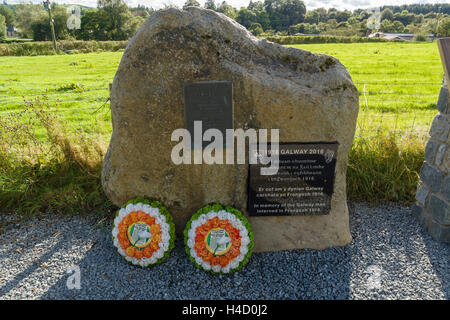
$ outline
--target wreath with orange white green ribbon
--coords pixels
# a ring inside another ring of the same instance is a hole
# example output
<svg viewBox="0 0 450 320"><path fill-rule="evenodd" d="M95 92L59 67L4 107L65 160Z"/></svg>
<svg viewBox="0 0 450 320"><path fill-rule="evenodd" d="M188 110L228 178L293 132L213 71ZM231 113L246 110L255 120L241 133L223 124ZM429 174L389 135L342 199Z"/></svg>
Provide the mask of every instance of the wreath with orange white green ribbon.
<svg viewBox="0 0 450 320"><path fill-rule="evenodd" d="M154 201L139 197L131 200L124 205L117 211L112 232L114 246L117 248L119 253L129 262L135 265L145 267L158 264L165 260L174 246L175 228L172 217L166 208L159 201Z"/></svg>
<svg viewBox="0 0 450 320"><path fill-rule="evenodd" d="M229 206L224 207L219 204L212 204L199 209L191 218L188 222L184 231L185 248L192 262L199 268L212 273L226 274L235 272L243 267L248 261L251 255L254 244L252 230L248 221L240 211Z"/></svg>

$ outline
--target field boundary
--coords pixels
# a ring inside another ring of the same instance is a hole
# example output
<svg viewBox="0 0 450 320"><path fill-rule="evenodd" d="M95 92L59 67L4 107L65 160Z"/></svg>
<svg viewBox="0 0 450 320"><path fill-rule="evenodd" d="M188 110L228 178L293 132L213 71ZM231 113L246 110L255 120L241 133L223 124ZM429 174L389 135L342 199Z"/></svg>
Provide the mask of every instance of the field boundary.
<svg viewBox="0 0 450 320"><path fill-rule="evenodd" d="M122 41L97 41L93 40L89 41L75 40L76 41L68 40L62 40L57 42L57 46L60 53L79 53L102 52L106 51L113 52L124 50L128 44L128 40ZM22 42L0 43L0 56L26 56L49 55L55 55L52 41L33 42Z"/></svg>
<svg viewBox="0 0 450 320"><path fill-rule="evenodd" d="M394 118L398 118L390 127L397 128L397 121L399 118L410 122L409 128L414 127L418 116L418 111L435 110L436 103L439 95L439 87L443 84L438 82L400 82L396 83L359 81L354 84L359 86L360 106L360 113L367 112L378 109L371 107L375 104L379 106L385 103L395 105L389 107L386 111L379 114L370 114L371 121L379 121L380 124L385 120ZM0 106L15 105L23 104L29 98L46 95L48 103L62 104L76 102L92 102L97 104L91 108L74 108L77 110L96 110L107 109L109 99L108 88L91 88L93 89L73 90L55 92L35 93L16 95L0 95ZM395 87L400 85L405 86L419 86L423 85L436 86L436 92L426 92L414 89L403 92L395 91ZM419 110L414 108L406 112L403 111L404 107L411 104L421 105ZM99 91L105 91L105 95L98 97L93 97L89 96L89 92L97 92ZM67 109L63 107L64 108L54 109L53 112L62 112ZM0 114L14 111L14 109L0 111ZM358 120L359 125L364 119L362 114ZM380 87L384 88L378 88L368 89L372 86ZM432 117L426 121L431 124ZM378 128L373 128L372 131L378 130ZM392 90L387 89L392 86ZM366 132L371 130L366 128ZM422 134L424 130L420 130ZM376 118L380 120L373 120Z"/></svg>
<svg viewBox="0 0 450 320"><path fill-rule="evenodd" d="M407 43L409 41L394 39L372 38L356 36L342 36L320 35L315 36L268 36L264 38L270 41L283 45L304 44L315 44L338 43L362 43L399 42Z"/></svg>

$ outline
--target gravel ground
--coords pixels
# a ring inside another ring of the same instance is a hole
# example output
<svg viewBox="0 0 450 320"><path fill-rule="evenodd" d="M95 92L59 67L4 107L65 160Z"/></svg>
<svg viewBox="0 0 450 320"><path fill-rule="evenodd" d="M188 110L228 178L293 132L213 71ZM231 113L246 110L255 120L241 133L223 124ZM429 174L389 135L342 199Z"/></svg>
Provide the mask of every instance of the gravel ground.
<svg viewBox="0 0 450 320"><path fill-rule="evenodd" d="M230 276L213 276L196 269L185 254L182 239L177 239L174 251L162 265L149 269L134 267L122 259L113 247L109 230L111 222L101 225L91 218L66 218L53 215L33 219L20 224L9 222L0 231L0 299L450 299L450 245L435 242L422 228L412 216L408 208L384 206L372 208L363 204L356 204L352 210L350 220L353 243L345 247L334 247L323 251L299 250L254 254L244 269ZM73 272L67 272L72 265L79 266L81 273L81 289L68 289L67 282ZM3 224L12 216L2 216Z"/></svg>

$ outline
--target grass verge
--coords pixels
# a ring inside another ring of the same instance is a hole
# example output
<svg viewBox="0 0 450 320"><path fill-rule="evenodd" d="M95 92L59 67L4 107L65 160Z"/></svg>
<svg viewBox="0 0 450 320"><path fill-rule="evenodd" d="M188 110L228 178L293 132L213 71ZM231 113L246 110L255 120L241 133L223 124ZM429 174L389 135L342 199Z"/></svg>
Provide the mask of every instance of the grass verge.
<svg viewBox="0 0 450 320"><path fill-rule="evenodd" d="M419 173L424 160L425 138L414 134L409 134L399 138L395 133L380 127L378 131L375 135L367 136L359 136L354 139L353 145L349 155L349 163L347 173L347 187L348 199L352 201L362 201L374 204L393 202L404 204L408 204L414 201L417 184L419 180Z"/></svg>
<svg viewBox="0 0 450 320"><path fill-rule="evenodd" d="M41 212L62 212L68 214L96 211L105 215L112 206L103 193L100 181L101 168L106 146L99 134L87 134L81 128L73 132L68 132L48 102L46 96L30 101L26 101L23 108L20 112L12 112L0 118L0 205L3 211L14 211L24 216L28 216ZM45 142L37 137L36 130L37 126L45 128L46 137Z"/></svg>

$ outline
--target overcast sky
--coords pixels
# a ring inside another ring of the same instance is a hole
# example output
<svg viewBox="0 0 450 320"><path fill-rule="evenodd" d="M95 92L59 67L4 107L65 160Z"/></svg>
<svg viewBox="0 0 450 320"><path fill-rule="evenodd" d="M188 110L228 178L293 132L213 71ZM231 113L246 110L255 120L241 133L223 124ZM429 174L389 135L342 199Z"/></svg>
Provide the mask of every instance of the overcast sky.
<svg viewBox="0 0 450 320"><path fill-rule="evenodd" d="M422 3L448 3L450 0L303 0L308 10L321 7L329 8L332 7L339 9L347 9L351 10L359 8L368 8L385 5L396 5ZM162 7L166 4L171 4L181 6L185 3L186 0L124 0L128 5L134 7L139 4L157 9ZM53 2L60 3L69 3L80 4L95 7L98 0L53 0ZM228 4L238 8L242 6L247 6L250 0L226 0ZM31 1L21 0L7 0L7 3L13 4L16 3L28 3ZM42 0L30 0L34 3L42 3ZM205 0L196 0L202 4L203 4ZM216 0L216 3L221 2L224 0Z"/></svg>

